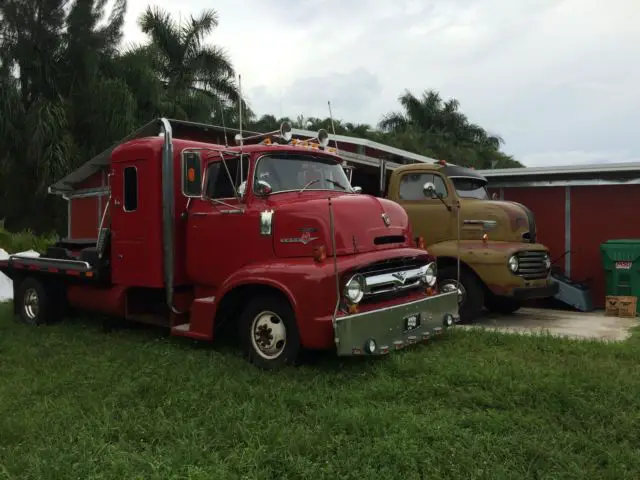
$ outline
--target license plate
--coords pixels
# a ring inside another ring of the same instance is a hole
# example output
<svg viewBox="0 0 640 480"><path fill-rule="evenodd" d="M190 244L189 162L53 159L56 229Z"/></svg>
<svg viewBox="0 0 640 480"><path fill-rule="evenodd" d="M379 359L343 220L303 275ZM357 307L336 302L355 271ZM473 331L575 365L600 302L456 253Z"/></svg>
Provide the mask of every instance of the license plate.
<svg viewBox="0 0 640 480"><path fill-rule="evenodd" d="M406 317L404 319L404 333L409 332L416 329L420 326L420 323L421 317L419 313L418 314L414 314Z"/></svg>
<svg viewBox="0 0 640 480"><path fill-rule="evenodd" d="M615 263L615 268L619 270L626 270L631 269L632 263L633 262L623 261L619 261Z"/></svg>

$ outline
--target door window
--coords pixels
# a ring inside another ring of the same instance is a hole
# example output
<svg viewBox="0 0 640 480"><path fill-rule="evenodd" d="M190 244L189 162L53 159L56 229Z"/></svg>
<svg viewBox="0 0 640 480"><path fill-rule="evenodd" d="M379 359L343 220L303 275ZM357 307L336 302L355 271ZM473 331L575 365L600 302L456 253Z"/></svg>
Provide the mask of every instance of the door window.
<svg viewBox="0 0 640 480"><path fill-rule="evenodd" d="M138 184L137 171L136 167L125 167L123 175L124 179L123 194L124 211L131 212L137 210L138 204Z"/></svg>
<svg viewBox="0 0 640 480"><path fill-rule="evenodd" d="M423 189L425 183L430 182L435 185L436 193L441 194L443 198L447 198L448 194L447 188L441 176L430 173L407 173L401 178L400 183L399 196L401 200L414 201L425 200Z"/></svg>
<svg viewBox="0 0 640 480"><path fill-rule="evenodd" d="M240 169L240 157L231 157L225 159L226 169L222 161L216 161L208 165L207 170L207 182L205 186L205 197L212 199L226 199L235 198L234 186L241 194L243 190L241 187L247 177L249 166L249 160L247 154L242 157L242 173Z"/></svg>

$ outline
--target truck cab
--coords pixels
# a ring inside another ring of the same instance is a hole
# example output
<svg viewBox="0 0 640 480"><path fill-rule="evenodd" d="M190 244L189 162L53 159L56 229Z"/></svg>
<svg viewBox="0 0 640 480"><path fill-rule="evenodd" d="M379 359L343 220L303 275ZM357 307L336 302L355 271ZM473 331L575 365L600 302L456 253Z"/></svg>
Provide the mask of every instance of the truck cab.
<svg viewBox="0 0 640 480"><path fill-rule="evenodd" d="M550 278L551 261L547 247L536 242L536 222L533 214L526 206L516 203L490 199L486 187L488 180L473 170L439 161L433 164L420 163L400 166L391 173L386 197L402 206L408 214L415 234L423 238L428 251L437 257L439 286L443 290L458 290L461 299L460 310L462 321L474 321L485 306L488 310L503 313L513 313L527 300L551 297L557 292L557 286ZM460 272L458 276L458 258L460 262Z"/></svg>
<svg viewBox="0 0 640 480"><path fill-rule="evenodd" d="M339 155L326 147L326 131L319 131L316 140L302 145L289 145L291 126L284 123L279 131L245 137L239 134L238 145L230 146L210 140L212 127L159 118L102 154L99 160L109 178L108 195L94 240L60 242L38 259L14 255L0 264L0 269L14 280L15 311L26 323L45 323L64 315L68 307L169 327L172 334L202 340L212 340L221 325L233 326L248 358L261 368L278 368L296 361L302 349L323 350L332 349L339 355L381 355L429 339L459 321L457 292L438 290L436 261L432 254L415 245L407 213L395 202L358 193L350 184Z"/></svg>

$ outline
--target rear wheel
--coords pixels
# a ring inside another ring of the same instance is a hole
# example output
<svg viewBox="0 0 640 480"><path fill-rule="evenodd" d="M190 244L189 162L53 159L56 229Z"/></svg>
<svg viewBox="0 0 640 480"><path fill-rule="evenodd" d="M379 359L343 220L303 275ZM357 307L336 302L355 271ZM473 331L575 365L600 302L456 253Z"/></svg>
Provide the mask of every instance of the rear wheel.
<svg viewBox="0 0 640 480"><path fill-rule="evenodd" d="M492 295L488 297L486 303L486 307L489 311L506 315L511 314L521 308L522 304L521 302L512 298Z"/></svg>
<svg viewBox="0 0 640 480"><path fill-rule="evenodd" d="M299 334L294 313L289 303L280 297L272 295L262 295L250 301L242 313L240 321L240 336L246 354L251 362L258 367L269 370L282 368L287 365L296 363L301 349Z"/></svg>
<svg viewBox="0 0 640 480"><path fill-rule="evenodd" d="M37 279L32 277L27 277L19 284L14 301L17 302L17 311L22 321L30 325L41 325L49 323L54 320L55 314L55 299L52 299L50 293L43 283Z"/></svg>
<svg viewBox="0 0 640 480"><path fill-rule="evenodd" d="M439 290L443 292L458 291L459 299L459 304L460 322L465 323L473 322L480 316L484 303L485 297L482 283L470 272L461 268L460 273L460 282L457 281L457 269L454 265L453 267L446 267L438 271L438 284Z"/></svg>

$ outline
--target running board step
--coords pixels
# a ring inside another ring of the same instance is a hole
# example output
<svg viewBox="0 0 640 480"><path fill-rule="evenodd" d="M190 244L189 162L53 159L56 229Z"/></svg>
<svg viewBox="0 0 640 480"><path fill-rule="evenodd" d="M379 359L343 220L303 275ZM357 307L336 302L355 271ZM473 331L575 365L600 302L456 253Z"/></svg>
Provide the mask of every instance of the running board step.
<svg viewBox="0 0 640 480"><path fill-rule="evenodd" d="M185 337L202 340L207 340L206 336L205 336L200 333L190 331L191 323L184 323L171 327L171 333L172 335Z"/></svg>

